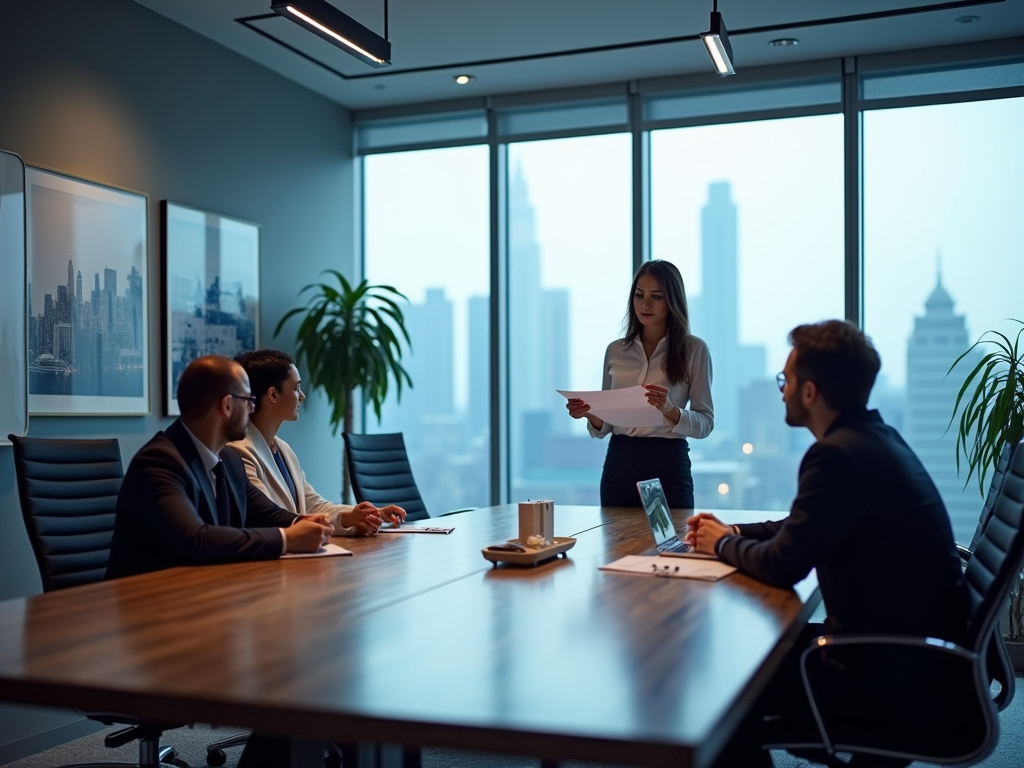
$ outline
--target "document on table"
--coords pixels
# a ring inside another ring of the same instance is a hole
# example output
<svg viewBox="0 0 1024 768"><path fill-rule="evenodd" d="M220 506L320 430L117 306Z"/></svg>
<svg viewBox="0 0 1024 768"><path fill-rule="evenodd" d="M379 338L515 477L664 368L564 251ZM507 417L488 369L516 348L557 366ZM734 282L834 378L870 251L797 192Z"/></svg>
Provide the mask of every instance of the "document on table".
<svg viewBox="0 0 1024 768"><path fill-rule="evenodd" d="M735 567L718 560L679 558L653 556L629 555L599 568L603 570L650 576L673 578L685 578L712 581L717 581L736 571Z"/></svg>
<svg viewBox="0 0 1024 768"><path fill-rule="evenodd" d="M281 559L297 559L336 556L352 556L353 552L333 543L328 543L315 552L292 553L288 553L281 555Z"/></svg>
<svg viewBox="0 0 1024 768"><path fill-rule="evenodd" d="M415 533L438 534L450 534L454 529L454 527L422 527L403 525L397 528L387 527L381 527L377 533Z"/></svg>
<svg viewBox="0 0 1024 768"><path fill-rule="evenodd" d="M649 404L646 398L647 390L642 386L638 385L633 387L609 390L585 391L556 391L567 399L579 399L590 405L590 412L610 424L620 427L646 427L659 426L665 423L665 416L656 408Z"/></svg>

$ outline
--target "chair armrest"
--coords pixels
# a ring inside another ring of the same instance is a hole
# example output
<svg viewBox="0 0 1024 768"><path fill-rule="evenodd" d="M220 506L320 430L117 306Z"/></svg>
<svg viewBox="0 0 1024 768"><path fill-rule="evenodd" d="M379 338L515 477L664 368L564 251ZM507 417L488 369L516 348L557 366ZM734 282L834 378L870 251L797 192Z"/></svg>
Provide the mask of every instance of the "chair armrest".
<svg viewBox="0 0 1024 768"><path fill-rule="evenodd" d="M869 649L884 656L887 649L905 651L912 648L912 653L925 657L909 668L919 671L921 664L928 664L928 658L944 659L969 671L973 691L980 701L991 701L988 691L988 680L982 681L983 664L978 654L958 644L937 638L914 636L888 635L846 635L842 636L822 636L815 638L800 657L801 679L825 749L830 755L835 753L834 740L830 734L836 723L826 723L819 699L815 692L811 671L813 667L824 663L821 651L846 648ZM886 680L893 697L902 699L907 697L908 687L904 680ZM950 677L949 686L951 691L957 681Z"/></svg>
<svg viewBox="0 0 1024 768"><path fill-rule="evenodd" d="M955 544L956 549L959 556L962 562L965 563L969 562L973 555L973 552L969 548L964 546L960 544Z"/></svg>

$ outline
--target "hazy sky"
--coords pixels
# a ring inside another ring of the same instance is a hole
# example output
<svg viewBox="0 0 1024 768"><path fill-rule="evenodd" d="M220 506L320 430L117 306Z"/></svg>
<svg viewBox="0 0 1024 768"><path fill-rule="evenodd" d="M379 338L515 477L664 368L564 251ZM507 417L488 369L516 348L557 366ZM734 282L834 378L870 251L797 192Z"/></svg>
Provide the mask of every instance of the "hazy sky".
<svg viewBox="0 0 1024 768"><path fill-rule="evenodd" d="M173 265L173 277L199 281L205 288L207 281L206 239L208 225L219 227L221 290L234 293L236 284L241 284L244 297L256 296L258 285L258 257L259 253L258 228L217 216L209 217L214 220L208 223L206 213L176 206L173 211L169 236L169 246L175 254Z"/></svg>
<svg viewBox="0 0 1024 768"><path fill-rule="evenodd" d="M935 284L936 254L942 252L943 280L974 337L1008 317L1024 317L1024 141L1024 98L866 113L865 118L865 319L883 358L883 371L895 385L904 382L906 346L913 322ZM700 294L700 215L710 182L728 181L738 209L741 343L767 346L767 376L782 367L787 352L786 333L793 325L843 314L843 215L842 116L830 115L660 131L652 135L652 256L677 262L691 294ZM628 135L611 135L510 145L510 170L523 173L534 205L544 287L570 289L572 350L570 388L598 388L601 352L620 329L631 273L630 155ZM391 282L419 303L427 287L443 286L456 311L456 403L465 403L465 298L488 293L487 148L475 147L373 156L366 158L366 266L371 282Z"/></svg>
<svg viewBox="0 0 1024 768"><path fill-rule="evenodd" d="M123 297L132 265L142 274L146 275L146 200L142 196L126 194L95 185L89 185L55 174L29 169L27 173L32 210L28 220L33 224L29 236L32 295L32 312L42 314L45 294L50 293L56 303L57 285L67 285L67 267L69 258L73 260L74 272L82 271L84 292L87 300L94 285L95 273L99 273L102 288L104 267L117 271L117 293Z"/></svg>

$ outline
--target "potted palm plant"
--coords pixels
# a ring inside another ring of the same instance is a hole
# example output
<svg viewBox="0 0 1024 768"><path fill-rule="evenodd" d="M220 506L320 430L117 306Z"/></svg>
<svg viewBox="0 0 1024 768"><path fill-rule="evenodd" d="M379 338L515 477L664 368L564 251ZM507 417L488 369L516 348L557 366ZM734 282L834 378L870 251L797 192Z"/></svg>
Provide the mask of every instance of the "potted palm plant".
<svg viewBox="0 0 1024 768"><path fill-rule="evenodd" d="M371 405L378 420L392 380L399 400L403 385L413 386L411 379L402 363L402 339L408 349L411 345L400 304L407 297L389 285L369 285L365 279L354 287L338 270L327 270L323 273L333 276L335 281L306 285L298 294L310 293L309 305L291 309L280 320L275 330L275 337L292 317L300 315L301 321L296 333L296 360L301 365L305 360L305 376L313 389L320 388L326 393L331 409L330 420L333 435L341 424L344 431L350 431L354 425L354 392L362 391L363 400ZM346 464L342 456L343 500L350 503L351 485Z"/></svg>
<svg viewBox="0 0 1024 768"><path fill-rule="evenodd" d="M957 468L959 473L961 454L967 459L967 483L976 474L981 494L984 498L986 475L994 466L1005 445L1017 446L1024 436L1024 350L1021 346L1021 339L1024 334L1024 321L1010 320L1022 326L1012 342L1008 336L995 331L988 331L953 363L950 372L976 348L982 346L990 349L975 365L960 388L953 411L952 423L962 403L966 403L960 415L957 433L956 454ZM1024 672L1024 571L1018 577L1011 592L1006 638L1016 672Z"/></svg>

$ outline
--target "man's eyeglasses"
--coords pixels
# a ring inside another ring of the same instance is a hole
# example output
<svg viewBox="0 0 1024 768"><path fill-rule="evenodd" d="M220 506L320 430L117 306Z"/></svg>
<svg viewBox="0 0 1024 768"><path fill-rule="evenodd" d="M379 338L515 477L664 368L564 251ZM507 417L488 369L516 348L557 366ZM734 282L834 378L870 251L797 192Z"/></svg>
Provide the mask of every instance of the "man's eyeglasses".
<svg viewBox="0 0 1024 768"><path fill-rule="evenodd" d="M781 393L784 390L786 382L786 376L784 372L781 372L776 375L776 382Z"/></svg>
<svg viewBox="0 0 1024 768"><path fill-rule="evenodd" d="M249 410L252 411L255 409L257 402L256 396L248 396L229 393L229 396L243 400L245 400L248 402Z"/></svg>

